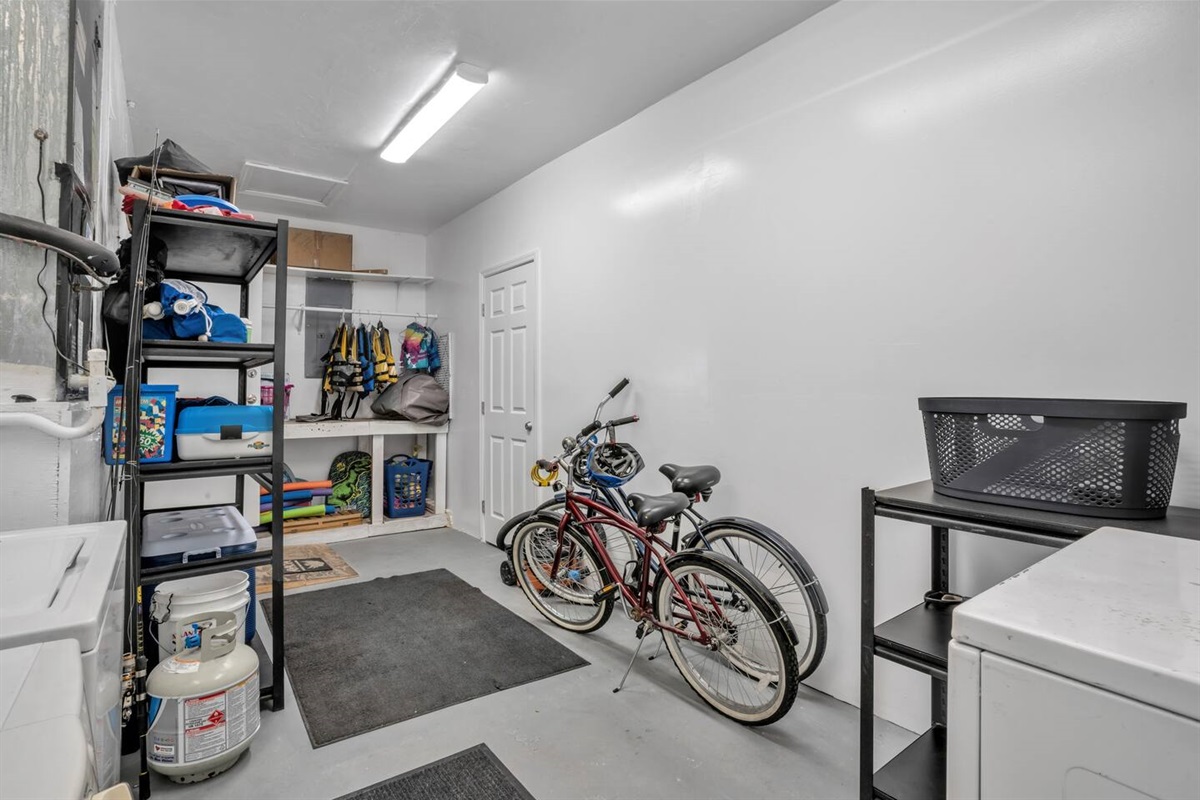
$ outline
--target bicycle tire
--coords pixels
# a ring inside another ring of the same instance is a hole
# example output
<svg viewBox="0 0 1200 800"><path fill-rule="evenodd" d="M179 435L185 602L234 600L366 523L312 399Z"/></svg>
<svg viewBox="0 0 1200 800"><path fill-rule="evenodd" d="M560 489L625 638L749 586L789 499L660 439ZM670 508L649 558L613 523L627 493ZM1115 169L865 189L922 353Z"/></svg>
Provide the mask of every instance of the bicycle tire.
<svg viewBox="0 0 1200 800"><path fill-rule="evenodd" d="M821 604L795 557L783 549L775 542L763 536L749 527L737 527L716 520L710 528L702 528L705 537L701 539L699 530L689 536L685 543L686 549L697 549L707 541L709 549L732 558L755 575L780 602L792 622L799 639L796 648L801 680L807 679L819 667L826 650L827 640L827 628L826 615L820 611ZM730 539L739 539L758 547L774 558L777 564L772 564L768 559L740 550L727 541L726 550L716 547L720 542ZM782 570L791 585L784 585Z"/></svg>
<svg viewBox="0 0 1200 800"><path fill-rule="evenodd" d="M613 599L610 594L597 604L593 598L596 591L612 582L606 568L587 537L572 523L563 530L563 544L567 548L565 555L558 547L558 516L537 514L531 517L519 526L513 538L513 565L517 583L538 612L558 626L579 633L586 633L599 629L608 621L613 609ZM559 570L555 575L550 574L556 553L559 558Z"/></svg>
<svg viewBox="0 0 1200 800"><path fill-rule="evenodd" d="M597 536L604 545L614 564L620 568L630 563L640 563L639 546L632 536L616 525L599 518L588 516L589 523L597 527ZM545 502L538 507L537 512L544 512L560 516L565 512L566 503L564 498L555 498ZM620 575L620 579L627 582L627 575ZM572 524L579 525L578 520ZM602 497L597 501L604 502Z"/></svg>
<svg viewBox="0 0 1200 800"><path fill-rule="evenodd" d="M692 550L670 556L653 589L653 612L658 622L686 628L691 619L676 623L675 606L683 601L668 575L667 569L681 587L696 587L688 595L699 616L720 620L717 627L706 630L719 644L714 649L672 633L662 632L666 648L682 677L698 696L720 714L750 727L774 723L788 713L795 701L800 681L796 650L779 607L761 583L736 562L713 553ZM721 607L709 610L711 603L697 598L718 597ZM708 574L709 580L696 582L693 577ZM735 693L746 702L735 701Z"/></svg>

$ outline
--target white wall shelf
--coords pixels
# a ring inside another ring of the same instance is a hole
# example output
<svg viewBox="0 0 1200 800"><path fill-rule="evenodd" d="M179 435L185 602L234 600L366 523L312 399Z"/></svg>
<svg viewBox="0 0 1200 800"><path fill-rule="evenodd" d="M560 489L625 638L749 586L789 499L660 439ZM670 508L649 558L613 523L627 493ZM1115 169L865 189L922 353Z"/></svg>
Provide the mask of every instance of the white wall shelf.
<svg viewBox="0 0 1200 800"><path fill-rule="evenodd" d="M294 267L288 267L289 278L320 278L360 282L379 282L396 284L427 285L434 281L433 277L425 276L381 274L362 272ZM276 265L266 265L265 270L268 275L275 275Z"/></svg>
<svg viewBox="0 0 1200 800"><path fill-rule="evenodd" d="M354 420L317 422L310 423L290 421L284 425L284 439L290 441L337 438L355 438L360 449L372 453L372 490L371 521L360 525L286 535L285 544L326 543L352 540L387 534L450 527L452 518L446 507L446 471L448 423L438 426L401 421L369 418ZM384 482L385 436L408 435L417 436L423 458L433 454L426 514L420 517L390 519L384 516L385 486Z"/></svg>

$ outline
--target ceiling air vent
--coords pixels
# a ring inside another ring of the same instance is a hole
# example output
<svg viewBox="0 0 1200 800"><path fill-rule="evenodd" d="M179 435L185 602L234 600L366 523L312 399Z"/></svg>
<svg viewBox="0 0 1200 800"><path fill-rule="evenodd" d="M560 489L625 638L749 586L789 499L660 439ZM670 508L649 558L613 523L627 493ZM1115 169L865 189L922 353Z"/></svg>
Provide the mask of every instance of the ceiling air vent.
<svg viewBox="0 0 1200 800"><path fill-rule="evenodd" d="M321 207L329 207L349 181L247 160L238 180L237 191L239 197L246 195Z"/></svg>

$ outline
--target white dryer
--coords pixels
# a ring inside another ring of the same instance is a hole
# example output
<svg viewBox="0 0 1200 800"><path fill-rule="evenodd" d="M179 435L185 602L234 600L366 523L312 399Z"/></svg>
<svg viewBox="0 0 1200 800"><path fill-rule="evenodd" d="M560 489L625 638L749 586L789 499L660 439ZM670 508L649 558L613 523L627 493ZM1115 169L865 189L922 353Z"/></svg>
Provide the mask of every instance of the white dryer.
<svg viewBox="0 0 1200 800"><path fill-rule="evenodd" d="M11 648L0 652L0 798L19 800L79 800L90 796L96 787L84 698L82 664L79 644L72 639Z"/></svg>
<svg viewBox="0 0 1200 800"><path fill-rule="evenodd" d="M101 788L119 781L121 677L125 564L124 552L125 522L111 522L0 532L0 649L73 638L79 645L90 738L95 755L96 777Z"/></svg>
<svg viewBox="0 0 1200 800"><path fill-rule="evenodd" d="M948 758L947 794L950 798L1112 800L1200 797L1200 542L1116 528L1102 528L961 605L954 611L949 659Z"/></svg>

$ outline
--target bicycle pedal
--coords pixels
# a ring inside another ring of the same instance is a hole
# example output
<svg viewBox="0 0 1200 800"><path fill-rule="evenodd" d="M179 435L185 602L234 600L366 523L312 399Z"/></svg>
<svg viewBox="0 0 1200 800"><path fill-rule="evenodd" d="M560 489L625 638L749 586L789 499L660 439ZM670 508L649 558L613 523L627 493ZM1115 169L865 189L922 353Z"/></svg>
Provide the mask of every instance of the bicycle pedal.
<svg viewBox="0 0 1200 800"><path fill-rule="evenodd" d="M599 605L606 599L619 590L619 583L612 583L605 586L593 594L593 602L595 605Z"/></svg>

